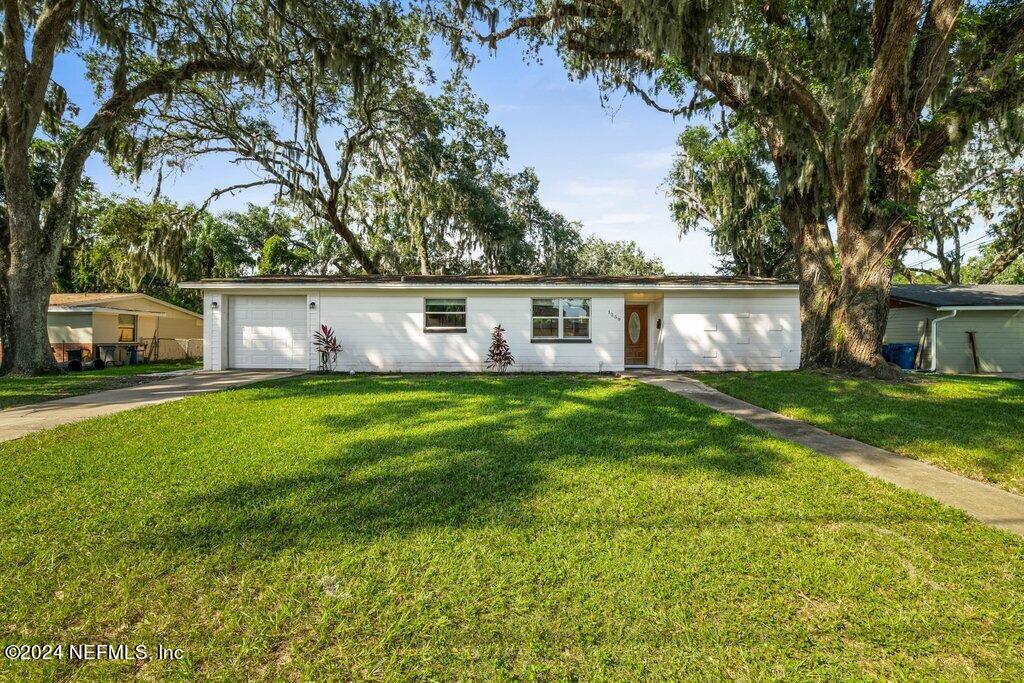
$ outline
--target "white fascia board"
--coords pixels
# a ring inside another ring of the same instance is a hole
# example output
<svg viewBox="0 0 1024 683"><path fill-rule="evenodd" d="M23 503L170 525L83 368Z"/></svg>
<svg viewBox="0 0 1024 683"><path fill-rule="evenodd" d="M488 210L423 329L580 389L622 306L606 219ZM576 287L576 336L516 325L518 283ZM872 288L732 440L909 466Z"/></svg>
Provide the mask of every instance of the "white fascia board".
<svg viewBox="0 0 1024 683"><path fill-rule="evenodd" d="M975 311L1003 311L1024 310L1024 305L1003 305L981 306L955 305L957 306L940 306L935 309L939 311L949 311L958 310L962 312Z"/></svg>
<svg viewBox="0 0 1024 683"><path fill-rule="evenodd" d="M190 282L177 285L185 289L220 290L295 290L300 291L342 289L364 290L385 289L446 289L450 290L479 289L525 290L536 289L569 290L609 290L630 291L643 290L666 291L713 290L797 291L800 285L792 284L755 285L751 284L639 284L617 283L598 284L593 283L389 283L244 283L218 282L214 283Z"/></svg>

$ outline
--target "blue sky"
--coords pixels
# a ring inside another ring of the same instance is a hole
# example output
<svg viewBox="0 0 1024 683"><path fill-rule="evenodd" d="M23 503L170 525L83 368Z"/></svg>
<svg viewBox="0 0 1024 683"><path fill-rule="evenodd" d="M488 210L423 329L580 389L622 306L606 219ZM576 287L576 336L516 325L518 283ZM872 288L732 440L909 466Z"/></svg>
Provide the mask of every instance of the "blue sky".
<svg viewBox="0 0 1024 683"><path fill-rule="evenodd" d="M679 238L669 214L664 182L674 154L675 139L687 122L653 110L634 97L618 96L602 107L595 81L570 82L557 56L551 51L541 52L541 61L524 61L520 45L507 42L494 55L485 51L468 78L477 93L490 107L490 120L506 130L510 170L535 167L541 182L541 198L548 207L584 224L584 232L608 239L634 240L649 254L661 258L670 273L713 273L715 260L708 239L702 233ZM253 179L251 172L211 158L182 174L164 178L163 192L177 201L201 201L214 187ZM91 86L84 80L82 63L74 57L63 56L56 65L55 78L87 115L95 108ZM113 178L99 157L92 157L85 170L102 191L129 195L148 192L152 184L144 179L141 189ZM221 198L210 207L217 212L244 207L247 202L265 203L273 197L269 190L259 189Z"/></svg>

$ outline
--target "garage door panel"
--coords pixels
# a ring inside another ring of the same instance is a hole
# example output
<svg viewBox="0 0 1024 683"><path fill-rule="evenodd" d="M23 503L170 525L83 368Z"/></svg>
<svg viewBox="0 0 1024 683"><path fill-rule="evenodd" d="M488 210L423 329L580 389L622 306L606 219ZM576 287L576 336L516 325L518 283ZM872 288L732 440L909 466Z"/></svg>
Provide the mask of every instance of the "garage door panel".
<svg viewBox="0 0 1024 683"><path fill-rule="evenodd" d="M231 297L229 356L230 368L288 368L301 369L307 367L305 297L283 296Z"/></svg>

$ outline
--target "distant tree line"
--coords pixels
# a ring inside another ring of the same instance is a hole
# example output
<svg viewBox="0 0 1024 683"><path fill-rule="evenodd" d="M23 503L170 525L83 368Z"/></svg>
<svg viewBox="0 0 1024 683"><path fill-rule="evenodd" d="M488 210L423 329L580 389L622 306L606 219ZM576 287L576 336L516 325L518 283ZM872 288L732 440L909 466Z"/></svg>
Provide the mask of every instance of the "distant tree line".
<svg viewBox="0 0 1024 683"><path fill-rule="evenodd" d="M202 304L198 292L177 287L180 281L252 275L357 274L363 271L347 244L327 227L305 219L301 212L283 205L265 206L250 204L246 210L216 213L168 201L102 196L89 189L84 190L66 244L61 254L54 288L59 291L140 291L197 311ZM434 273L460 274L509 273L564 275L651 275L665 272L660 260L646 256L634 242L611 242L581 235L581 226L543 209L537 204L533 215L544 217L540 226L502 217L511 223L507 239L487 253L474 242L451 243L431 239L427 256L436 267ZM381 260L382 272L390 274L420 273L415 246L397 240L402 249ZM382 235L380 239L395 242L394 235Z"/></svg>

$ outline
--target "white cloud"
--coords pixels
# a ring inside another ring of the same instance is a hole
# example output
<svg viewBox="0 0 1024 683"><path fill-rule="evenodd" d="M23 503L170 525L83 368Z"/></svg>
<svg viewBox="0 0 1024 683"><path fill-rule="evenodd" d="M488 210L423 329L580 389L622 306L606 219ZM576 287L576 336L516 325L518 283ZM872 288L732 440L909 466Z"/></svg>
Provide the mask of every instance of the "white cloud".
<svg viewBox="0 0 1024 683"><path fill-rule="evenodd" d="M667 173L671 166L675 155L675 148L666 148L639 152L634 152L623 155L623 163L638 171L658 171L662 173Z"/></svg>
<svg viewBox="0 0 1024 683"><path fill-rule="evenodd" d="M572 180L565 184L564 194L571 197L590 199L595 198L601 200L631 200L635 198L641 193L635 183L625 180Z"/></svg>
<svg viewBox="0 0 1024 683"><path fill-rule="evenodd" d="M585 222L588 227L620 226L627 225L637 225L648 224L652 222L653 218L650 213L642 212L621 212L619 213L603 213L598 217Z"/></svg>

